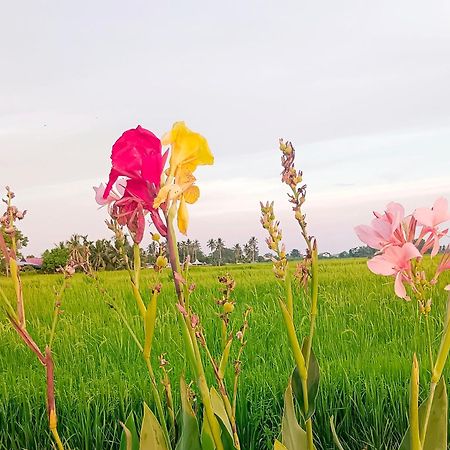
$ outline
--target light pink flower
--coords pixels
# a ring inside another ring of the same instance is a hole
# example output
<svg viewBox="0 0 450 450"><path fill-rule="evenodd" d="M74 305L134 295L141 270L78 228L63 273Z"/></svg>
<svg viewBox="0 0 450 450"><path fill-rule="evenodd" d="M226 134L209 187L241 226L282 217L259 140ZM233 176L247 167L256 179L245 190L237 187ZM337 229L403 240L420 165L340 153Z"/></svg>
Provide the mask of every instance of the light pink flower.
<svg viewBox="0 0 450 450"><path fill-rule="evenodd" d="M371 226L365 225L360 225L355 227L355 231L361 241L373 248L379 250L389 245L398 245L405 242L403 231L401 226L404 219L404 209L402 205L398 203L392 202L387 205L384 215L374 211L375 219L371 221Z"/></svg>
<svg viewBox="0 0 450 450"><path fill-rule="evenodd" d="M438 228L439 225L450 220L450 212L448 206L448 201L444 198L440 196L434 203L432 208L417 208L413 215L420 225L424 226L423 235L430 233L430 235L424 247L432 248L431 256L435 256L439 250L439 239L446 235L448 231L448 229L440 231Z"/></svg>
<svg viewBox="0 0 450 450"><path fill-rule="evenodd" d="M448 285L444 288L446 291L450 291L450 284Z"/></svg>
<svg viewBox="0 0 450 450"><path fill-rule="evenodd" d="M411 259L418 258L422 256L418 249L411 243L408 242L400 246L390 246L386 248L383 253L374 257L367 263L369 268L373 273L388 276L395 276L395 292L398 297L403 298L407 298L404 282L409 282L409 274L411 271Z"/></svg>
<svg viewBox="0 0 450 450"><path fill-rule="evenodd" d="M117 192L112 191L111 189L105 199L104 195L105 191L105 186L102 182L98 187L94 186L93 188L95 192L95 199L98 204L102 206L111 204L114 201L119 200L124 193L125 189L123 185L117 182L115 187Z"/></svg>

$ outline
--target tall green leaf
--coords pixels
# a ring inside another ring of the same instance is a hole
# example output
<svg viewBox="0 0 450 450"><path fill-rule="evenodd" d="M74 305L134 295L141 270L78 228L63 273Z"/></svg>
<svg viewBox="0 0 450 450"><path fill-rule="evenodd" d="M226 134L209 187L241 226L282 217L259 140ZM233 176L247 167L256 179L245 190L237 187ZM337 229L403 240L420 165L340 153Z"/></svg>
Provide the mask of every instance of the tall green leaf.
<svg viewBox="0 0 450 450"><path fill-rule="evenodd" d="M444 377L441 378L436 387L431 409L427 433L422 450L447 450L448 399ZM429 399L427 399L419 406L419 426L421 431L422 431L425 419L426 412ZM398 450L410 450L410 429L408 429Z"/></svg>
<svg viewBox="0 0 450 450"><path fill-rule="evenodd" d="M302 383L297 366L294 370L292 376L292 387L294 395L298 402L305 421L309 419L314 414L316 406L316 401L319 387L320 377L320 369L316 358L312 348L311 349L310 358L307 375L308 375L307 381L308 401L308 411L305 412L304 405ZM309 337L305 337L302 346L302 353L306 359L306 355Z"/></svg>
<svg viewBox="0 0 450 450"><path fill-rule="evenodd" d="M214 387L211 387L210 392L211 401L214 412L218 419L219 424L221 429L221 439L225 450L235 450L232 428L226 410L222 397L219 394Z"/></svg>
<svg viewBox="0 0 450 450"><path fill-rule="evenodd" d="M144 405L144 415L142 423L140 439L140 450L168 450L163 431L157 419L153 413L149 408L145 402Z"/></svg>
<svg viewBox="0 0 450 450"><path fill-rule="evenodd" d="M188 388L183 376L180 381L180 385L182 406L182 429L180 438L176 446L176 450L203 450L200 441L199 428L197 418L188 399Z"/></svg>
<svg viewBox="0 0 450 450"><path fill-rule="evenodd" d="M215 446L211 430L208 422L206 418L205 414L204 414L202 426L201 437L201 442L202 450L215 450Z"/></svg>
<svg viewBox="0 0 450 450"><path fill-rule="evenodd" d="M220 420L224 425L226 429L232 438L233 435L232 428L223 401L221 397L214 387L211 387L210 392L211 401L213 410L215 414Z"/></svg>
<svg viewBox="0 0 450 450"><path fill-rule="evenodd" d="M289 382L284 397L284 410L282 422L282 444L289 450L307 450L307 436L305 431L300 426L296 418L293 397L291 382Z"/></svg>
<svg viewBox="0 0 450 450"><path fill-rule="evenodd" d="M130 434L131 446L131 450L139 450L139 439L133 413L131 411L125 423L126 424L122 424L123 429L121 437L120 446L120 450L128 450L127 442L128 444L127 434L126 430L128 430Z"/></svg>

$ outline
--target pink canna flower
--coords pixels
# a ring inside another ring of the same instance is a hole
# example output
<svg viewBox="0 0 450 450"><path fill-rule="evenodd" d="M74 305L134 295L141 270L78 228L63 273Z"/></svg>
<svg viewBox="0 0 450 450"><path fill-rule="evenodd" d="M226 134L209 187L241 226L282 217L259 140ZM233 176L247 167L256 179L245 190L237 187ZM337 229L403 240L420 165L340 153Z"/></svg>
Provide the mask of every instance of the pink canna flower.
<svg viewBox="0 0 450 450"><path fill-rule="evenodd" d="M418 224L422 225L424 228L421 234L422 237L429 233L429 236L424 246L427 250L432 247L431 255L434 256L439 252L439 239L446 235L448 231L448 229L440 231L438 228L439 225L450 220L450 212L448 206L448 201L442 197L435 201L432 208L417 208L413 215Z"/></svg>
<svg viewBox="0 0 450 450"><path fill-rule="evenodd" d="M385 214L374 212L375 217L372 221L370 226L366 225L360 225L355 227L355 231L361 241L373 248L379 250L390 245L399 245L405 242L405 238L402 228L402 223L404 219L404 209L402 205L398 203L392 202L387 205Z"/></svg>
<svg viewBox="0 0 450 450"><path fill-rule="evenodd" d="M150 131L143 128L139 125L136 129L132 129L125 131L112 147L112 152L111 156L112 164L108 183L105 189L104 198L107 198L112 187L120 175L132 179L140 179L159 187L161 176L165 162L167 158L167 152L162 156L160 139Z"/></svg>
<svg viewBox="0 0 450 450"><path fill-rule="evenodd" d="M398 297L407 299L406 290L404 282L410 283L411 264L411 260L422 256L418 249L411 242L407 242L400 246L390 246L386 248L383 253L374 257L367 263L370 270L376 274L388 276L395 276L395 292Z"/></svg>
<svg viewBox="0 0 450 450"><path fill-rule="evenodd" d="M153 202L156 195L155 189L145 181L141 180L129 179L126 184L123 197L114 201L111 205L111 216L115 218L121 226L126 225L132 235L134 242L140 243L143 237L145 225L145 215L149 212L153 223L161 235L166 236L167 229L160 217L158 211L153 208Z"/></svg>
<svg viewBox="0 0 450 450"><path fill-rule="evenodd" d="M117 220L120 225L128 227L135 243L140 243L143 237L145 225L145 216L149 214L153 223L161 235L166 236L167 229L158 212L153 206L155 198L159 190L163 170L167 156L167 152L162 156L160 140L150 131L138 126L137 128L125 131L113 146L111 156L112 166L106 187L102 184L94 189L97 203L103 206L107 204L111 216ZM124 177L119 181L119 177Z"/></svg>

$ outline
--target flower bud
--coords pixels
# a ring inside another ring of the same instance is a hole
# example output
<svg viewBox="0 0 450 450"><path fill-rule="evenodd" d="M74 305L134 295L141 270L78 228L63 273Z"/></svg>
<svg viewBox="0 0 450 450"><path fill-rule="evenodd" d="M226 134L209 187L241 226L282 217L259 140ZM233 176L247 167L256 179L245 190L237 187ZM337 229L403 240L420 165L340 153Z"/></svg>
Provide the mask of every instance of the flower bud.
<svg viewBox="0 0 450 450"><path fill-rule="evenodd" d="M231 302L225 302L223 306L223 309L226 314L233 312L234 308L234 304Z"/></svg>
<svg viewBox="0 0 450 450"><path fill-rule="evenodd" d="M168 261L166 257L160 255L156 260L155 265L155 269L160 270L166 267L168 263Z"/></svg>

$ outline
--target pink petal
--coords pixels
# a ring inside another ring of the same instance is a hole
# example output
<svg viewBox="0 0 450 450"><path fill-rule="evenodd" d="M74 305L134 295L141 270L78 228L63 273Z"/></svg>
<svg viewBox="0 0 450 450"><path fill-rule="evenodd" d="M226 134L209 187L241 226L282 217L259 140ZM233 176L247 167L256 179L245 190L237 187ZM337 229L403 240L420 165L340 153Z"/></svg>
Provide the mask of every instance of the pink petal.
<svg viewBox="0 0 450 450"><path fill-rule="evenodd" d="M417 258L422 256L420 252L411 242L407 242L401 247L402 251L402 255L403 261L404 262L408 261L414 258Z"/></svg>
<svg viewBox="0 0 450 450"><path fill-rule="evenodd" d="M385 259L384 255L377 255L367 262L368 267L373 273L386 276L395 274L396 272L393 263Z"/></svg>
<svg viewBox="0 0 450 450"><path fill-rule="evenodd" d="M393 230L392 224L382 218L379 219L374 219L372 222L372 226L375 231L379 234L384 241L389 241L392 236Z"/></svg>
<svg viewBox="0 0 450 450"><path fill-rule="evenodd" d="M400 225L404 218L405 214L404 207L399 203L395 202L391 202L387 205L386 210L387 212L390 217L391 221L392 224L394 229L398 227Z"/></svg>
<svg viewBox="0 0 450 450"><path fill-rule="evenodd" d="M354 228L354 229L359 239L370 247L376 249L381 249L380 237L370 226L366 225L360 225Z"/></svg>
<svg viewBox="0 0 450 450"><path fill-rule="evenodd" d="M440 244L438 236L435 235L434 238L434 242L433 247L431 253L431 257L435 257L438 252L440 247L439 243Z"/></svg>
<svg viewBox="0 0 450 450"><path fill-rule="evenodd" d="M450 284L448 285L444 288L444 290L449 291L450 291Z"/></svg>
<svg viewBox="0 0 450 450"><path fill-rule="evenodd" d="M447 221L450 220L450 213L448 207L448 202L445 198L441 197L436 200L433 206L434 220L434 226L438 225Z"/></svg>
<svg viewBox="0 0 450 450"><path fill-rule="evenodd" d="M93 188L95 192L95 200L97 204L102 205L102 206L107 204L110 203L110 199L108 197L104 199L105 187L103 183L102 183L97 187L93 186Z"/></svg>
<svg viewBox="0 0 450 450"><path fill-rule="evenodd" d="M430 227L434 227L433 223L434 215L432 210L428 208L418 208L414 211L413 215L419 224L425 226Z"/></svg>
<svg viewBox="0 0 450 450"><path fill-rule="evenodd" d="M398 272L395 278L394 288L395 292L396 295L401 298L405 298L406 296L406 289L403 283L403 275L399 272Z"/></svg>

